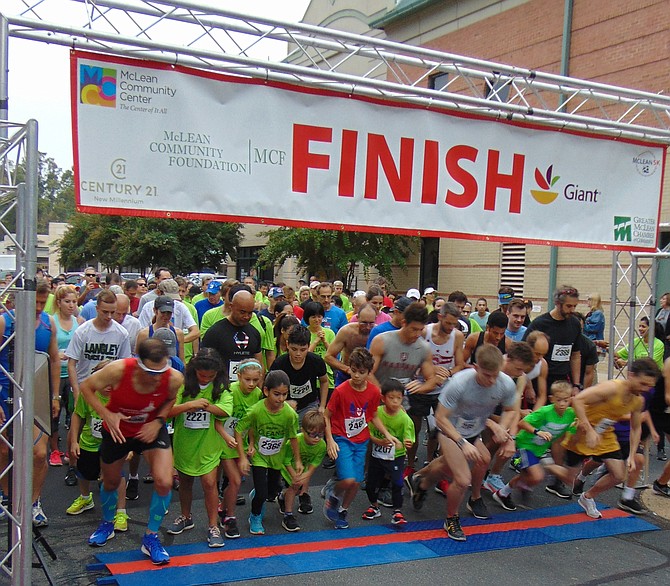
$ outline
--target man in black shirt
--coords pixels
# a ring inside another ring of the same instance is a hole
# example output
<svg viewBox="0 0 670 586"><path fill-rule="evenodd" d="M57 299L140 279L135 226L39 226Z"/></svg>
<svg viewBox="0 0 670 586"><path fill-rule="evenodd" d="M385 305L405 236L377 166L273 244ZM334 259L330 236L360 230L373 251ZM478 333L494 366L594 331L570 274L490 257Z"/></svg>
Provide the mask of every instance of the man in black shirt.
<svg viewBox="0 0 670 586"><path fill-rule="evenodd" d="M207 330L202 340L202 346L216 349L221 356L227 369L230 382L237 381L237 367L243 359L254 358L262 364L261 336L257 329L249 323L254 311L254 297L247 291L241 290L233 295L231 302L231 315L217 322Z"/></svg>

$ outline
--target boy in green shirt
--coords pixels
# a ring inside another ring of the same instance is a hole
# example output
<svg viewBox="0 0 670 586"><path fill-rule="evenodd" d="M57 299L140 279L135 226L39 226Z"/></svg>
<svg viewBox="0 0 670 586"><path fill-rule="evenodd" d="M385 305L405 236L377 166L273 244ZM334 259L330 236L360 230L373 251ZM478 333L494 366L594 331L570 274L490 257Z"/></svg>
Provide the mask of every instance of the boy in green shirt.
<svg viewBox="0 0 670 586"><path fill-rule="evenodd" d="M302 514L310 514L314 511L308 490L311 477L315 471L320 465L326 453L326 444L324 440L325 428L325 417L315 409L307 411L303 416L302 423L302 431L297 437L301 458L304 468L303 474L297 474L294 465L294 460L292 451L288 445L284 445L284 462L281 472L282 476L287 484L287 489L278 496L279 511L284 515L282 525L287 531L291 532L301 530L293 513L294 497L298 494L299 502L298 512Z"/></svg>
<svg viewBox="0 0 670 586"><path fill-rule="evenodd" d="M370 520L381 516L378 501L378 497L382 483L387 476L391 477L392 504L393 508L392 525L403 525L407 522L401 511L403 499L402 495L404 462L407 449L413 446L415 435L414 423L410 417L402 408L404 393L404 385L397 379L392 378L385 382L381 387L382 399L382 404L378 407L377 416L383 424L390 435L399 440L399 448L395 444L389 445L384 436L377 428L372 420L369 425L372 447L368 463L368 473L366 487L366 491L370 504L369 508L361 515L363 519Z"/></svg>
<svg viewBox="0 0 670 586"><path fill-rule="evenodd" d="M566 381L556 381L551 386L551 404L532 412L519 422L519 432L516 437L520 473L501 489L493 493L493 499L506 510L513 511L517 509L511 497L512 490L516 488L528 492L544 478L544 468L563 482L569 482L569 475L564 467L552 463L548 465L540 461L553 442L562 438L565 433L574 433L576 416L571 406L572 385Z"/></svg>

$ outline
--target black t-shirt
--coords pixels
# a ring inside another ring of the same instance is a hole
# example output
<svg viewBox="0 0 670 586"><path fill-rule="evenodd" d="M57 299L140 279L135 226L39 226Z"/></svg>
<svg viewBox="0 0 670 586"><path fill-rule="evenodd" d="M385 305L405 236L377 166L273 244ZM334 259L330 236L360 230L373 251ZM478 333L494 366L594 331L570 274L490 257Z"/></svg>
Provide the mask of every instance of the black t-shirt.
<svg viewBox="0 0 670 586"><path fill-rule="evenodd" d="M261 352L261 336L257 329L249 324L240 327L234 325L227 319L222 319L208 329L202 339L202 346L212 348L218 351L224 362L224 366L231 381L237 380L237 366L240 361L254 357Z"/></svg>
<svg viewBox="0 0 670 586"><path fill-rule="evenodd" d="M471 364L476 364L476 353L478 348L485 343L484 340L485 332L479 332L479 336L477 342L473 351L470 358ZM498 347L504 355L506 352L505 336L500 341L497 347Z"/></svg>
<svg viewBox="0 0 670 586"><path fill-rule="evenodd" d="M597 348L594 342L583 334L581 334L580 337L579 344L581 356L580 384L584 384L584 377L587 366L596 365L598 364L599 360Z"/></svg>
<svg viewBox="0 0 670 586"><path fill-rule="evenodd" d="M531 332L537 330L546 334L549 338L549 350L546 358L548 365L548 374L550 378L563 377L569 378L571 373L570 362L571 354L580 350L579 340L581 335L581 330L579 322L576 317L570 316L564 320L556 320L549 313L545 313L533 320L523 336L524 342Z"/></svg>
<svg viewBox="0 0 670 586"><path fill-rule="evenodd" d="M323 359L319 356L312 352L308 352L305 359L305 362L300 370L296 370L291 364L288 353L279 356L271 365L270 370L283 370L288 376L290 381L289 398L297 402L297 410L307 407L320 398L320 387L319 378L326 375L326 365Z"/></svg>

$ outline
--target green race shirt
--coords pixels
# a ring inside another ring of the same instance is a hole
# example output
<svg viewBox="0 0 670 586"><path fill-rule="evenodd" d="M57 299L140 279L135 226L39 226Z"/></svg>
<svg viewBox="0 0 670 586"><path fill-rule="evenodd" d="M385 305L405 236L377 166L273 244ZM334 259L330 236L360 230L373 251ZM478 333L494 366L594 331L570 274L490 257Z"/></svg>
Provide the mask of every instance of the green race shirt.
<svg viewBox="0 0 670 586"><path fill-rule="evenodd" d="M285 403L280 411L273 413L268 410L264 401L260 401L251 408L237 424L236 430L243 434L248 430L253 430L255 452L251 460L251 465L281 470L283 462L282 450L285 443L297 436L298 415L290 406Z"/></svg>
<svg viewBox="0 0 670 586"><path fill-rule="evenodd" d="M256 387L251 393L245 394L240 388L240 383L237 381L231 384L230 389L232 393L233 401L232 415L224 420L224 427L227 433L234 438L234 433L237 423L248 411L251 407L263 399L263 394L260 388ZM229 448L225 441L221 458L226 459L234 459L238 457L237 449Z"/></svg>
<svg viewBox="0 0 670 586"><path fill-rule="evenodd" d="M570 427L577 417L572 407L568 407L562 416L559 416L553 405L547 405L525 416L524 420L537 429L541 431L546 431L552 433L552 441L548 442L538 436L524 430L520 430L516 437L516 448L530 451L536 456L541 457L556 439L560 438L565 432L574 433L576 428Z"/></svg>
<svg viewBox="0 0 670 586"><path fill-rule="evenodd" d="M401 448L379 446L373 443L372 446L372 455L381 459L385 459L392 460L406 454L406 449L403 442L408 439L414 442L415 438L415 429L414 424L410 417L404 410L400 409L395 415L391 415L386 412L384 405L379 405L377 415L389 433L403 444ZM384 437L371 420L369 426L370 435L378 439L384 439Z"/></svg>
<svg viewBox="0 0 670 586"><path fill-rule="evenodd" d="M174 430L173 441L174 467L179 471L190 476L202 476L217 467L220 461L223 447L226 444L215 428L215 416L208 411L199 410L194 412L184 412L175 417L173 423ZM215 403L212 396L213 386L211 382L194 397L183 397L184 386L179 389L175 404L179 405L198 398L204 398L226 413L231 413L233 409L233 394L229 391L224 391Z"/></svg>
<svg viewBox="0 0 670 586"><path fill-rule="evenodd" d="M102 432L102 420L98 414L85 400L83 394L80 393L74 411L82 420L83 424L81 429L79 441L80 449L89 452L98 452L102 439L101 430ZM109 402L110 397L97 393L98 398L104 406Z"/></svg>
<svg viewBox="0 0 670 586"><path fill-rule="evenodd" d="M326 361L324 359L327 349L323 342L319 342L312 351ZM323 328L325 339L329 346L335 340L335 333L329 328ZM329 389L334 389L334 375L331 366L326 363L326 373L328 377L329 385ZM317 334L310 331L310 345L318 338Z"/></svg>
<svg viewBox="0 0 670 586"><path fill-rule="evenodd" d="M305 470L310 466L318 467L322 462L327 450L326 444L323 438L313 445L308 445L302 432L297 435L301 460ZM283 449L283 464L281 470L282 476L289 485L293 482L287 469L287 466L295 467L293 451L289 442L285 442Z"/></svg>

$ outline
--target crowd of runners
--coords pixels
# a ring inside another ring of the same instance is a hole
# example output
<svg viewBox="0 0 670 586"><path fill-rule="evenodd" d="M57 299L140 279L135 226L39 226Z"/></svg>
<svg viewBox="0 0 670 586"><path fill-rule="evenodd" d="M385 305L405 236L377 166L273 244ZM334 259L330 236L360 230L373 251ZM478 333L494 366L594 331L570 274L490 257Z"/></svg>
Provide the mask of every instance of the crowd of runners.
<svg viewBox="0 0 670 586"><path fill-rule="evenodd" d="M167 532L176 535L193 528L193 488L197 478L201 484L208 523L206 542L214 549L244 534L263 535L265 508L278 506L285 531L300 531L299 516L315 512L311 479L319 467L335 470L322 491L324 517L337 529L347 529L352 514L370 522L382 517L381 505L391 508L390 522L401 530L414 510L421 509L430 488L446 497L445 535L459 542L467 539L459 518L464 510L478 519L490 518L490 506L511 511L538 485L562 500L575 497L587 516L599 519L596 496L623 482L619 508L638 515L645 512L634 491L644 460L640 448L648 436L657 446L657 458L665 459L663 436L670 435L670 294L664 296L653 326L643 317L633 349L621 348L615 358L625 375L616 380L597 382L597 363L608 349L600 296L591 294L584 314L579 313L580 297L576 288L565 286L555 290L552 310L531 319L532 302L514 297L514 290L502 286L491 311L484 297L472 303L461 290L442 296L432 287L392 295L382 277L363 291L346 294L340 281L287 284L205 278L197 285L160 267L150 279L123 280L113 272L103 279L89 266L79 287L46 277L37 281L35 347L50 355L52 398L51 435L35 426L33 461L33 525L47 526L49 514L79 515L99 503L103 520L87 541L98 548L129 527L125 501L138 499L140 458L145 459L149 472L142 480L154 484L141 550L157 565L170 562L158 534L174 493L178 495L180 513L165 521ZM41 492L50 466L80 492L66 511L49 511L49 495ZM9 373L13 366L14 298L9 292L0 315L0 365ZM0 426L11 416L11 379L0 368ZM240 489L244 476L253 482L249 518L238 521L237 512L247 499ZM670 463L653 483L654 492L670 498ZM362 487L369 502L367 509L354 511L351 504ZM5 516L9 491L7 474L0 478ZM0 471L9 464L6 443L0 442ZM426 462L416 464L419 443L426 443ZM501 472L508 465L518 472L506 483Z"/></svg>

